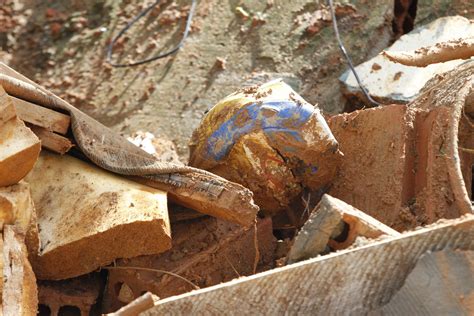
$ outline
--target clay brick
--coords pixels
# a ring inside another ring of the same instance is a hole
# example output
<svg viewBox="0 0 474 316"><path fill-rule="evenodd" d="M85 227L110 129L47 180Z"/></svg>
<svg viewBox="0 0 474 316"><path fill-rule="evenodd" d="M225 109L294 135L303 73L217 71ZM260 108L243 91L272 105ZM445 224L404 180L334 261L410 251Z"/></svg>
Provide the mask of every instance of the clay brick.
<svg viewBox="0 0 474 316"><path fill-rule="evenodd" d="M29 252L33 255L37 254L39 247L39 238L38 233L37 218L30 192L29 184L22 180L17 184L10 186L0 188L0 220L5 224L15 225L15 227L18 233L25 237L25 243Z"/></svg>
<svg viewBox="0 0 474 316"><path fill-rule="evenodd" d="M329 120L329 125L340 146L340 149L344 155L339 173L334 182L329 194L365 212L378 220L395 229L406 229L405 224L399 219L399 213L406 200L404 189L405 178L412 172L409 168L411 156L413 152L409 142L411 130L411 118L406 115L408 109L403 105L393 105L358 111L347 114L336 115Z"/></svg>
<svg viewBox="0 0 474 316"><path fill-rule="evenodd" d="M5 91L1 85L0 86L0 127L3 125L8 121L12 119L16 116L16 113L15 108L11 99Z"/></svg>
<svg viewBox="0 0 474 316"><path fill-rule="evenodd" d="M12 315L36 315L38 303L36 279L28 259L28 254L22 236L15 231L15 227L5 224L3 232L3 280L2 303L3 315L7 316Z"/></svg>
<svg viewBox="0 0 474 316"><path fill-rule="evenodd" d="M180 222L173 226L173 248L163 254L151 256L144 256L116 261L119 267L140 267L164 270L175 273L187 279L202 288L228 281L240 276L253 274L254 262L256 257L254 242L254 228L246 229L238 225L213 218L204 218L186 222ZM162 298L187 292L194 289L191 285L175 277L155 272L132 269L125 270L111 269L109 273L108 281L104 297L104 312L112 312L128 303L119 301L119 292L125 285L133 294L130 300L148 291ZM258 247L260 255L257 271L267 270L273 266L274 253L276 241L272 233L272 224L270 218L258 221L257 227L258 235Z"/></svg>
<svg viewBox="0 0 474 316"><path fill-rule="evenodd" d="M408 109L402 105L387 106L334 116L329 121L330 128L338 141L344 155L338 176L334 182L329 194L346 202L360 209L387 225L399 231L409 230L421 225L433 223L442 218L456 218L467 213L472 213L472 206L470 198L472 194L472 154L468 151L474 144L472 125L463 111L471 83L462 81L462 76L448 76L434 88L426 89L426 93L415 100ZM449 80L461 80L454 84ZM458 92L449 87L457 87Z"/></svg>
<svg viewBox="0 0 474 316"><path fill-rule="evenodd" d="M352 245L358 236L372 239L377 238L383 235L395 237L401 234L361 211L342 201L325 194L322 198L320 202L310 216L296 237L288 255L288 262L291 263L315 257L325 252L328 246L334 250L338 250L345 249Z"/></svg>
<svg viewBox="0 0 474 316"><path fill-rule="evenodd" d="M32 263L38 278L54 280L70 278L91 272L119 258L135 257L140 255L161 253L171 247L170 231L167 210L166 193L122 178L69 156L62 156L43 152L37 164L27 178L31 186L32 195L37 211L41 245L39 256Z"/></svg>
<svg viewBox="0 0 474 316"><path fill-rule="evenodd" d="M93 305L96 303L100 293L101 284L100 277L96 274L91 274L76 278L59 281L38 281L39 304L46 306L50 309L51 316L57 316L62 306L63 307L74 307L80 310L82 316L89 316Z"/></svg>

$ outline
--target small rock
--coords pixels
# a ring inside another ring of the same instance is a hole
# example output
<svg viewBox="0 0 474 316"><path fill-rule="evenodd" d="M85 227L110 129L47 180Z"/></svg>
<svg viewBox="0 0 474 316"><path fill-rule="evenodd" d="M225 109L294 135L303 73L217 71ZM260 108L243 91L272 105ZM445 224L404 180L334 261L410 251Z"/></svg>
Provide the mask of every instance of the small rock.
<svg viewBox="0 0 474 316"><path fill-rule="evenodd" d="M239 6L235 8L235 11L236 15L240 17L242 20L246 20L249 19L250 15L245 9Z"/></svg>

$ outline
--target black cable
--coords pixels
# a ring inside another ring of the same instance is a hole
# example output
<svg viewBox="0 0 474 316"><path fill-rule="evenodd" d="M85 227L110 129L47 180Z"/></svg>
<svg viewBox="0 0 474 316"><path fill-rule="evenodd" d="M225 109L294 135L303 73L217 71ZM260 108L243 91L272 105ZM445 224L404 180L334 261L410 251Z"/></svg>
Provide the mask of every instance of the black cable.
<svg viewBox="0 0 474 316"><path fill-rule="evenodd" d="M184 42L188 35L190 28L193 14L196 6L197 0L192 0L191 6L189 11L183 36L180 41L175 47L170 50L166 52L150 58L131 63L124 64L114 63L113 64L112 59L113 47L119 38L134 24L141 18L151 11L155 7L158 5L161 0L156 0L155 2L146 8L130 21L113 39L108 45L106 62L115 67L129 67L141 65L152 61L166 57L175 53L183 46Z"/></svg>
<svg viewBox="0 0 474 316"><path fill-rule="evenodd" d="M353 65L352 61L345 48L340 37L337 23L336 16L332 0L328 0L328 1L330 8L334 30L339 47L345 57L350 68L355 77L358 84L364 95L370 103L374 104L374 105L378 106L382 105L382 104L374 100L369 94L367 90L363 85Z"/></svg>

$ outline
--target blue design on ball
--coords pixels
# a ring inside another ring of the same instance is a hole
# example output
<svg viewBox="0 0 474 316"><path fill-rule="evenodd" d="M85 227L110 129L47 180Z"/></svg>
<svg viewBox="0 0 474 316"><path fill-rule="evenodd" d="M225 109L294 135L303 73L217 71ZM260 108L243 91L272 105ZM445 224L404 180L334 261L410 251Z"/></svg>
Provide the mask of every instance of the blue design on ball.
<svg viewBox="0 0 474 316"><path fill-rule="evenodd" d="M297 103L293 101L286 100L282 101L267 101L251 103L238 110L230 119L220 125L210 136L207 141L207 153L211 159L218 161L226 157L234 144L244 135L256 130L261 129L270 141L275 140L277 136L283 133L285 137L291 137L297 142L302 142L301 132L300 128L309 120L314 111L314 107L307 103ZM290 146L286 149L291 152L297 149Z"/></svg>

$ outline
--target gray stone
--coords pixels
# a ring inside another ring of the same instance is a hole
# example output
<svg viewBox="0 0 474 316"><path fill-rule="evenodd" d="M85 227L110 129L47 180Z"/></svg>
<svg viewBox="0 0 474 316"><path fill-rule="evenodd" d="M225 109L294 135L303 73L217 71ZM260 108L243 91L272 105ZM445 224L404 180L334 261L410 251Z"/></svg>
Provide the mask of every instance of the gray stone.
<svg viewBox="0 0 474 316"><path fill-rule="evenodd" d="M406 103L414 99L429 79L436 75L450 70L454 68L465 61L461 60L455 60L444 63L434 64L424 68L413 67L401 65L390 61L381 55L377 56L357 66L356 70L363 84L367 89L371 96L385 103ZM407 51L449 40L474 36L474 23L470 20L460 16L454 16L440 18L426 25L422 26L403 36L387 49L389 51ZM360 88L357 83L353 74L348 70L339 78L343 85L343 93L347 96L362 97Z"/></svg>

